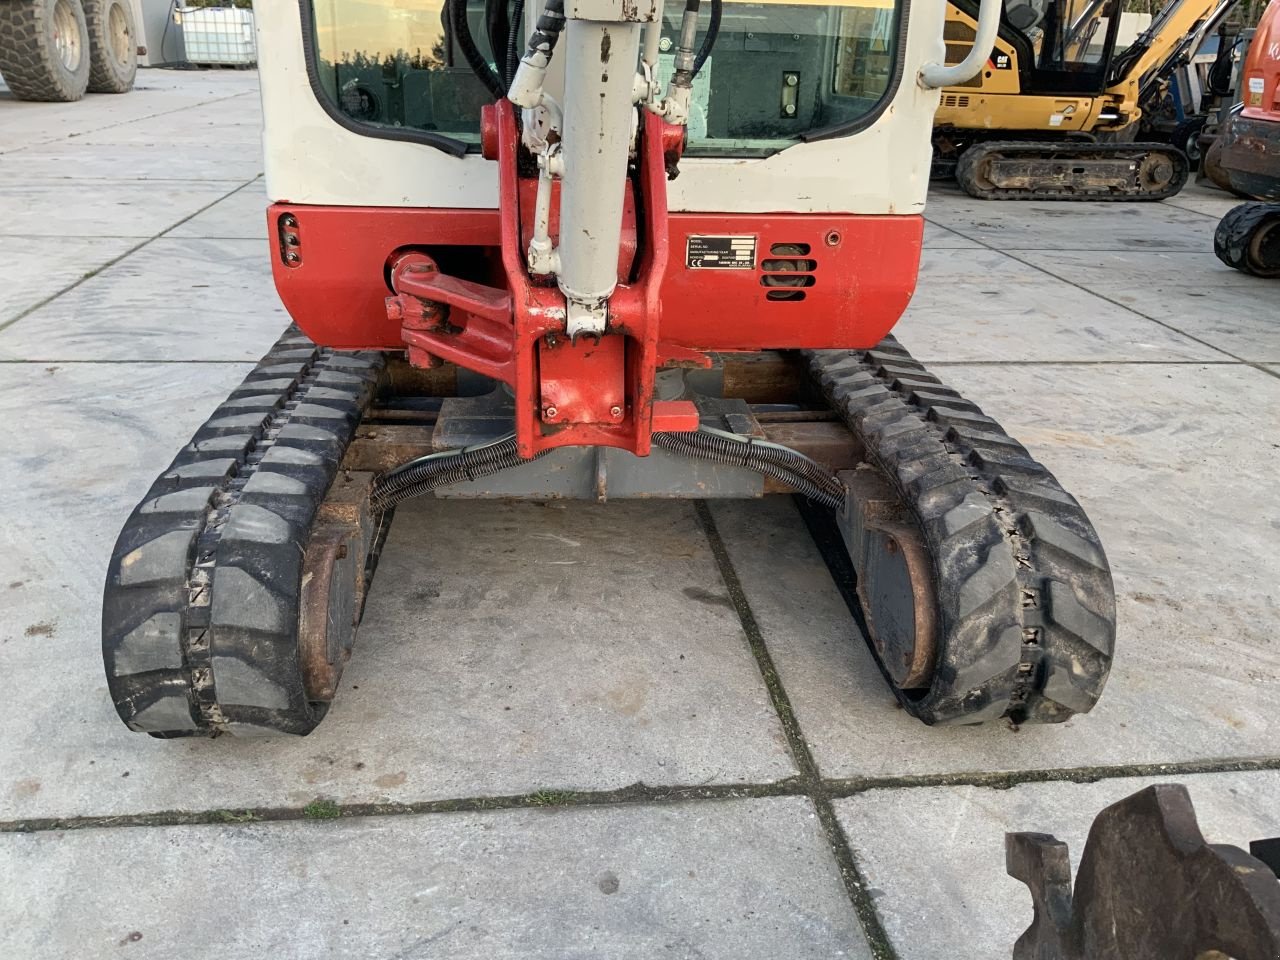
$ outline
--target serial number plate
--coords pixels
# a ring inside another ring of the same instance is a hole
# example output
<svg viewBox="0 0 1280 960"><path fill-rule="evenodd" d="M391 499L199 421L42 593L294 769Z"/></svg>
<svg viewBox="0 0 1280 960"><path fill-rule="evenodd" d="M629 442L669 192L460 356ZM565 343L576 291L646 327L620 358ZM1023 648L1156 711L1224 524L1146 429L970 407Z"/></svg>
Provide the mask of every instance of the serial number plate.
<svg viewBox="0 0 1280 960"><path fill-rule="evenodd" d="M756 240L755 236L713 236L700 235L687 237L686 266L691 269L751 269L755 267Z"/></svg>

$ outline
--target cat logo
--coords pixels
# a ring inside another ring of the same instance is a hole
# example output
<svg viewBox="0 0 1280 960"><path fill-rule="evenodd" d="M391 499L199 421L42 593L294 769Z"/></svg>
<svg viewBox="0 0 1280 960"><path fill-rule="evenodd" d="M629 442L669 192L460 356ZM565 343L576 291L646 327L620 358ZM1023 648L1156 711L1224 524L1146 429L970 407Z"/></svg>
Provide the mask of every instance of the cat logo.
<svg viewBox="0 0 1280 960"><path fill-rule="evenodd" d="M1009 70L1012 66L1011 56L1003 53L996 53L993 58L994 68L998 70Z"/></svg>

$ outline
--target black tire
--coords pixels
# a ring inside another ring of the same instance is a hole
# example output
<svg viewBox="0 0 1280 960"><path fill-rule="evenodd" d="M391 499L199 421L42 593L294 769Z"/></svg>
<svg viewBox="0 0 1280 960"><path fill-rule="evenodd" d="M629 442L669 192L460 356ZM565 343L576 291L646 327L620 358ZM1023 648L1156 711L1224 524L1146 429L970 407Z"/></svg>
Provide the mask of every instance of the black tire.
<svg viewBox="0 0 1280 960"><path fill-rule="evenodd" d="M1254 276L1266 278L1280 278L1280 203L1253 202L1242 204L1234 208L1223 217L1215 231L1214 244L1215 253L1219 260L1233 268Z"/></svg>
<svg viewBox="0 0 1280 960"><path fill-rule="evenodd" d="M1202 158L1199 142L1199 138L1206 124L1206 117L1201 116L1188 119L1177 125L1170 135L1170 143L1185 153L1193 171L1198 169Z"/></svg>
<svg viewBox="0 0 1280 960"><path fill-rule="evenodd" d="M125 93L132 89L137 71L137 33L130 5L126 0L82 0L89 35L90 67L88 90L95 93Z"/></svg>
<svg viewBox="0 0 1280 960"><path fill-rule="evenodd" d="M80 0L0 0L0 73L15 96L23 100L65 102L79 100L86 91L90 74L90 47L87 23Z"/></svg>

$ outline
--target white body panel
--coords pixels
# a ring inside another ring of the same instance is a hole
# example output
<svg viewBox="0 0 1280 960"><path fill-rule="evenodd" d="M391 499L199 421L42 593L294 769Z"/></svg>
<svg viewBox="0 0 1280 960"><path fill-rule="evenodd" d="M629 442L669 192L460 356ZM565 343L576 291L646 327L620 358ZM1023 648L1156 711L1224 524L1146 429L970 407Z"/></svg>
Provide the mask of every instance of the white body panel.
<svg viewBox="0 0 1280 960"><path fill-rule="evenodd" d="M940 92L921 88L915 76L922 64L944 58L942 35L945 5L941 0L919 0L911 5L902 78L890 104L871 126L852 136L793 146L763 159L684 158L680 164L680 176L668 184L669 209L687 212L905 214L923 211L931 160L930 133ZM265 127L265 159L268 194L272 200L304 204L455 208L494 208L497 204L497 164L476 155L454 158L428 145L395 141L358 134L339 125L325 113L308 83L301 39L300 6L295 2L272 0L256 7Z"/></svg>

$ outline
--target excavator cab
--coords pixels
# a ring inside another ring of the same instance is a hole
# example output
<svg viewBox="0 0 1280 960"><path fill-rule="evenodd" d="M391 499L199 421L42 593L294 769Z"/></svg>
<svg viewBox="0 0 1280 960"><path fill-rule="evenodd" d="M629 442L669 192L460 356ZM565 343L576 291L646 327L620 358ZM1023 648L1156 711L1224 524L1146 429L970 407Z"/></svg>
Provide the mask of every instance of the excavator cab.
<svg viewBox="0 0 1280 960"><path fill-rule="evenodd" d="M542 0L536 8L517 0L303 0L258 8L271 269L293 326L185 445L126 522L109 566L102 614L107 685L126 725L158 737L311 732L334 700L394 512L415 498L613 499L791 496L832 553L852 611L900 704L925 723L1060 722L1095 705L1109 672L1115 628L1115 599L1106 558L1084 510L1000 424L924 368L888 334L909 302L919 265L932 124L940 87L965 80L986 61L982 50L952 68L942 64L943 1ZM998 5L987 0L979 29L990 45ZM437 610L423 629L449 629Z"/></svg>
<svg viewBox="0 0 1280 960"><path fill-rule="evenodd" d="M1006 0L999 36L1014 48L1019 66L1024 64L1023 89L1032 92L1059 93L1100 93L1105 89L1119 22L1120 0Z"/></svg>
<svg viewBox="0 0 1280 960"><path fill-rule="evenodd" d="M1057 95L1096 96L1106 91L1114 57L1121 5L1120 0L1004 0L996 42L986 68L965 84L957 86L995 93L1018 92L1027 95ZM953 0L948 28L948 59L956 59L968 51L978 18L978 4L972 0Z"/></svg>

